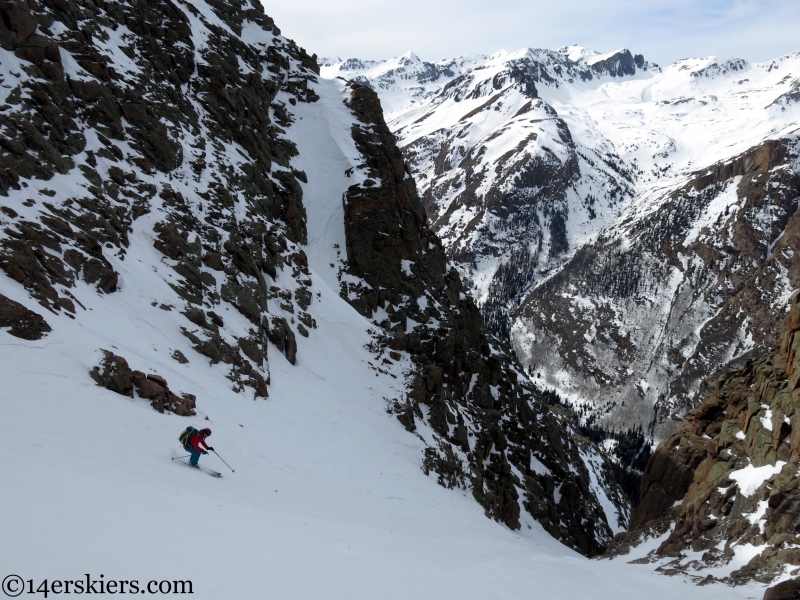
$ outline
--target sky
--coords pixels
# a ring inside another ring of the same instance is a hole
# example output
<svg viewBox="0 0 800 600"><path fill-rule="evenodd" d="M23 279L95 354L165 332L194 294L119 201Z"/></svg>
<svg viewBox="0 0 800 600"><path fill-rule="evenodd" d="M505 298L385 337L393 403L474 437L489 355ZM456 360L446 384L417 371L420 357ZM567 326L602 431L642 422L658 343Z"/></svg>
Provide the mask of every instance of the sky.
<svg viewBox="0 0 800 600"><path fill-rule="evenodd" d="M761 62L800 50L800 0L548 0L406 0L389 2L382 0L262 0L268 13L286 36L296 41L309 52L327 57L376 59L387 58L411 51L428 61L468 54L490 54L499 50L512 51L527 47L555 49L568 45L577 44L603 52L625 47L663 66L682 58L716 55Z"/></svg>

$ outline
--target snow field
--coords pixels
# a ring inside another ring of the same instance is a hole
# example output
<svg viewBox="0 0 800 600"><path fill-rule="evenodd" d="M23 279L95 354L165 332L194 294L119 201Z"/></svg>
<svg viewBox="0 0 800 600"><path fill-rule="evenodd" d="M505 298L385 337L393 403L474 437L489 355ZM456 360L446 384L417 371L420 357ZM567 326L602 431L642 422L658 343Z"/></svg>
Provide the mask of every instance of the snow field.
<svg viewBox="0 0 800 600"><path fill-rule="evenodd" d="M225 380L202 368L182 377L168 364L158 365L174 389L198 391L201 411L195 419L157 414L142 399L130 400L95 386L88 377L75 376L89 366L80 358L82 346L51 339L46 367L39 369L42 349L36 342L2 343L2 365L14 372L0 396L6 442L0 447L3 485L0 494L4 517L0 522L0 566L25 578L76 579L88 572L111 579L191 579L197 598L495 598L612 598L635 589L637 598L753 598L753 590L694 586L680 580L651 574L651 567L585 559L557 543L539 528L515 533L485 518L476 502L462 492L444 490L419 470L423 445L383 412L379 394L387 390L365 365L366 355L356 343L366 340L366 322L333 309L339 324L322 323L315 342L300 347L305 360L298 368L273 358L271 399L254 401L228 391ZM189 423L213 428L209 441L237 472L232 474L211 454L200 462L224 474L221 481L169 461L181 453L176 436Z"/></svg>

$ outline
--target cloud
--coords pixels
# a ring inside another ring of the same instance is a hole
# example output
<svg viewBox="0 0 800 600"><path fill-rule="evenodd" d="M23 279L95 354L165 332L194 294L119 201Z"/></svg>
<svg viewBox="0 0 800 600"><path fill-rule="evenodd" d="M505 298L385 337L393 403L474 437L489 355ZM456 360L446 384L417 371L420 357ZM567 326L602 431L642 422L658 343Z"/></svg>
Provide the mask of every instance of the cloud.
<svg viewBox="0 0 800 600"><path fill-rule="evenodd" d="M608 0L601 2L582 0L535 1L511 0L480 1L472 0L406 0L400 3L371 0L295 0L281 3L264 2L266 10L284 32L311 52L326 56L370 58L387 58L410 50L427 60L477 53L492 53L501 49L514 50L526 47L555 48L575 43L601 51L627 47L660 64L668 64L680 58L716 55L741 57L753 61L762 61L799 50L800 11L797 0L653 0L646 1Z"/></svg>

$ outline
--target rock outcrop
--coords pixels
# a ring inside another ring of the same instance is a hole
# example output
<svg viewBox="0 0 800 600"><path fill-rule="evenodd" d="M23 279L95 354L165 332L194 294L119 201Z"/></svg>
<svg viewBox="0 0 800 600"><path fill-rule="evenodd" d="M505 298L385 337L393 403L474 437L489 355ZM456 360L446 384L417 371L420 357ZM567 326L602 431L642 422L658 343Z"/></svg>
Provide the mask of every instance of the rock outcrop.
<svg viewBox="0 0 800 600"><path fill-rule="evenodd" d="M380 103L375 91L352 82L349 105L360 123L353 127L353 137L364 158L369 177L363 184L351 186L345 196L345 228L350 278L342 283L342 297L384 329L386 352L409 355L414 366L406 398L396 398L391 408L404 426L412 431L423 425L431 432L424 468L437 474L443 486L468 488L490 516L516 529L526 520L523 511L539 521L553 536L586 555L601 553L611 531L625 525L626 499L614 482L608 465L594 445L581 437L570 417L548 406L528 382L504 345L486 333L477 307L465 291L458 272L448 264L443 246L432 230L405 162L383 118ZM608 496L618 514L606 515L597 500L600 495Z"/></svg>
<svg viewBox="0 0 800 600"><path fill-rule="evenodd" d="M28 340L36 340L40 339L50 331L51 329L42 316L28 309L23 305L8 298L0 294L0 327L4 328L8 327L8 333L16 337Z"/></svg>
<svg viewBox="0 0 800 600"><path fill-rule="evenodd" d="M183 330L195 349L212 363L227 364L234 387L266 398L269 379L267 344L271 338L292 363L292 334L277 316L267 318L269 300L279 298L289 308L311 282L302 246L306 236L300 181L305 175L290 169L295 146L281 135L291 118L277 93L287 93L289 104L316 100L309 85L319 70L311 56L284 38L258 5L238 1L209 3L200 10L190 3L143 0L115 3L90 0L29 2L13 0L0 5L0 36L5 60L14 62L12 78L3 82L0 119L0 198L3 232L0 236L0 270L24 287L46 310L77 316L74 291L87 283L103 294L113 294L121 285L117 266L131 250L130 237L135 228L148 230L168 283L183 304L187 322ZM250 323L246 331L225 329L222 319L204 318L231 306ZM290 273L290 289L271 283L283 269ZM302 322L313 323L313 318L300 308ZM242 31L256 31L245 42ZM127 33L117 40L119 27Z"/></svg>
<svg viewBox="0 0 800 600"><path fill-rule="evenodd" d="M741 367L722 372L706 382L710 389L698 406L691 410L682 424L656 449L643 474L640 504L631 513L631 531L616 537L609 553L625 553L646 535L660 534L666 536L649 559L666 561L660 568L671 573L686 572L702 577L704 569L725 567L739 552L749 552L746 565L733 570L723 579L735 585L755 580L768 583L786 572L800 574L800 481L797 477L800 459L800 295L795 293L785 330L775 350L761 357L748 359Z"/></svg>
<svg viewBox="0 0 800 600"><path fill-rule="evenodd" d="M800 600L800 578L796 579L785 581L769 588L764 595L763 600Z"/></svg>
<svg viewBox="0 0 800 600"><path fill-rule="evenodd" d="M151 406L160 413L169 412L182 416L195 416L196 396L188 393L183 393L179 396L171 391L165 379L157 374L146 374L141 371L131 369L125 359L107 350L103 350L104 357L99 366L94 367L90 374L97 384L121 395L133 398L138 397L151 400Z"/></svg>

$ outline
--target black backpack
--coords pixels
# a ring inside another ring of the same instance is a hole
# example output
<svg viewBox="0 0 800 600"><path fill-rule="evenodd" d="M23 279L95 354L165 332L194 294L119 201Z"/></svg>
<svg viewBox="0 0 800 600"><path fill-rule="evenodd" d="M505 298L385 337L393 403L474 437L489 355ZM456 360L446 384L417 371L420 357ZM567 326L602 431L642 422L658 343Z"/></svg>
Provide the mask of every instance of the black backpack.
<svg viewBox="0 0 800 600"><path fill-rule="evenodd" d="M189 441L194 435L200 433L193 426L189 426L181 433L178 439L182 446L187 446L189 443Z"/></svg>

